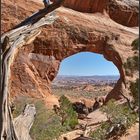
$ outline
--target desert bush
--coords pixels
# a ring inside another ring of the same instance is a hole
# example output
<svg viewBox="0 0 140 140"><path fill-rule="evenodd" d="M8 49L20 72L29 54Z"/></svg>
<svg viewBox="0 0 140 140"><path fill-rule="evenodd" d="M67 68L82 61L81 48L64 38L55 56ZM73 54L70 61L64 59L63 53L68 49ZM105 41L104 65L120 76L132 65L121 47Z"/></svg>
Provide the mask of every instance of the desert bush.
<svg viewBox="0 0 140 140"><path fill-rule="evenodd" d="M51 140L57 138L63 133L67 130L61 125L61 121L59 117L59 116L56 115L52 110L48 110L42 101L39 101L35 103L36 108L37 112L35 120L31 129L31 137L35 140Z"/></svg>
<svg viewBox="0 0 140 140"><path fill-rule="evenodd" d="M33 103L34 99L32 98L30 98L26 96L21 96L19 97L14 101L15 109L13 113L13 116L14 118L18 116L22 113L23 110L25 105L27 104L25 103L30 103L28 104Z"/></svg>
<svg viewBox="0 0 140 140"><path fill-rule="evenodd" d="M130 73L132 73L137 70L139 69L139 65L138 60L139 62L139 58L136 54L135 56L131 57L128 58L126 62L125 64L124 62L124 66L126 73L128 76L132 74Z"/></svg>
<svg viewBox="0 0 140 140"><path fill-rule="evenodd" d="M138 64L139 60L139 57L140 56L136 55L132 57L129 57L124 65L125 71L126 71L126 75L131 76L131 72L132 73L137 70L139 70L139 62ZM132 43L131 45L134 47L131 49L137 51L139 46L139 39L135 39Z"/></svg>
<svg viewBox="0 0 140 140"><path fill-rule="evenodd" d="M138 105L139 103L139 87L138 89L139 82L139 78L137 78L135 82L131 82L130 85L130 92L131 90L130 94L133 96L134 100L134 105Z"/></svg>
<svg viewBox="0 0 140 140"><path fill-rule="evenodd" d="M137 115L133 113L131 109L129 108L127 104L125 105L121 104L123 105L118 105L114 103L114 100L110 100L112 101L109 101L107 105L102 107L101 110L102 111L107 114L107 116L111 122L119 123L124 124L126 128L130 127L136 120L137 119Z"/></svg>
<svg viewBox="0 0 140 140"><path fill-rule="evenodd" d="M65 127L61 125L61 121L60 117L55 114L53 110L51 110L47 109L47 108L42 100L39 100L27 97L19 97L18 100L15 101L16 106L16 110L14 112L14 117L16 117L21 114L26 103L31 103L35 104L36 110L37 111L33 125L31 128L30 134L33 140L52 140L59 137L62 134L66 132L66 128Z"/></svg>
<svg viewBox="0 0 140 140"><path fill-rule="evenodd" d="M139 44L139 38L136 39L132 42L131 46L133 46L132 50L138 50Z"/></svg>
<svg viewBox="0 0 140 140"><path fill-rule="evenodd" d="M108 120L109 121L103 122L102 122L100 126L93 132L91 132L90 136L97 140L106 140L113 137L113 138L118 139L118 137L124 134L128 128L132 126L136 121L137 117L137 114L133 112L132 111L127 105L116 105L114 102L114 100L110 100L107 104L108 105L103 106L101 109L102 112L106 113Z"/></svg>
<svg viewBox="0 0 140 140"><path fill-rule="evenodd" d="M129 93L133 96L134 100L134 105L138 105L139 101L139 90L138 92L139 79L137 78L135 82L131 82L130 85L130 89L131 93ZM133 59L133 66L131 63L131 69L135 69L138 70L139 68L139 62L138 64L139 60L139 57L138 56L134 56ZM139 44L139 38L138 38L134 40L131 45L133 46L133 50L138 50Z"/></svg>
<svg viewBox="0 0 140 140"><path fill-rule="evenodd" d="M93 132L91 132L90 136L96 140L106 140L106 135L108 130L110 126L109 127L109 123L105 122L102 122L100 126Z"/></svg>
<svg viewBox="0 0 140 140"><path fill-rule="evenodd" d="M75 127L78 123L77 113L74 111L72 104L68 99L68 98L63 95L62 95L59 100L60 106L60 115L63 121L62 125L63 123L63 127L64 126L69 130L75 128Z"/></svg>

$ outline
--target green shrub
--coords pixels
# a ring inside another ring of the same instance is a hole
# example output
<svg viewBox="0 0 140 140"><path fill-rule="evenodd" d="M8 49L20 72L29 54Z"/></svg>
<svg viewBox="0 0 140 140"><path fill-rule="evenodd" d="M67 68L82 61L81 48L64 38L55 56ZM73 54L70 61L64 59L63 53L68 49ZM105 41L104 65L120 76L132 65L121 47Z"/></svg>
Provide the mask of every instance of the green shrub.
<svg viewBox="0 0 140 140"><path fill-rule="evenodd" d="M67 130L61 125L61 121L59 117L59 116L56 115L52 110L48 110L42 101L39 101L35 103L36 108L37 112L35 120L31 129L31 137L35 140L51 140L57 138L63 133Z"/></svg>
<svg viewBox="0 0 140 140"><path fill-rule="evenodd" d="M136 120L137 117L136 114L134 114L130 108L126 105L116 105L112 99L111 101L109 101L107 105L102 107L101 110L102 111L107 114L107 116L111 122L119 123L120 125L120 123L125 125L127 128L131 126Z"/></svg>
<svg viewBox="0 0 140 140"><path fill-rule="evenodd" d="M90 134L90 136L96 140L106 140L106 135L109 128L110 128L109 123L105 122L102 122L102 123L95 131Z"/></svg>
<svg viewBox="0 0 140 140"><path fill-rule="evenodd" d="M128 58L126 63L124 65L125 70L126 74L126 75L131 76L133 72L136 72L134 71L139 70L139 62L138 64L139 60L139 56L138 55L134 55L136 56L130 57ZM132 50L136 50L137 52L139 45L139 39L135 39L132 43L131 45L133 46Z"/></svg>
<svg viewBox="0 0 140 140"><path fill-rule="evenodd" d="M61 113L60 114L63 120L63 116L65 116L64 120L62 121L64 121L63 124L68 130L75 128L75 127L78 123L77 114L73 109L72 104L68 99L68 98L63 95L62 95L59 100L60 106L60 111Z"/></svg>
<svg viewBox="0 0 140 140"><path fill-rule="evenodd" d="M138 56L132 56L134 57L130 57L128 58L126 63L124 64L125 68L127 68L133 71L134 70L138 70L139 67L138 62L138 58L139 60Z"/></svg>
<svg viewBox="0 0 140 140"><path fill-rule="evenodd" d="M134 104L137 105L139 104L139 87L138 89L139 82L139 78L137 78L135 82L131 82L130 85L130 89L131 93L129 93L133 96L134 100Z"/></svg>
<svg viewBox="0 0 140 140"><path fill-rule="evenodd" d="M139 44L139 38L136 39L132 42L131 46L133 46L133 49L131 50L138 50Z"/></svg>
<svg viewBox="0 0 140 140"><path fill-rule="evenodd" d="M106 113L108 120L109 121L103 122L102 122L100 126L93 132L91 132L90 136L97 140L106 140L113 137L113 138L118 139L116 138L124 134L128 128L132 126L136 121L137 117L137 114L133 113L131 109L126 105L116 105L114 102L114 100L112 100L108 102L107 105L102 107L101 110L102 112Z"/></svg>
<svg viewBox="0 0 140 140"><path fill-rule="evenodd" d="M25 103L30 103L28 104L33 103L33 100L35 99L24 96L21 96L17 98L14 102L14 104L16 108L13 113L13 116L14 118L20 115L23 110L25 105L27 104Z"/></svg>
<svg viewBox="0 0 140 140"><path fill-rule="evenodd" d="M16 117L21 114L26 103L31 103L35 104L36 109L37 113L32 127L31 128L30 134L33 140L52 140L59 137L62 134L66 132L66 128L65 127L61 125L61 121L60 117L55 114L53 110L49 110L45 105L42 100L39 100L27 97L20 97L15 101L14 101L16 105L16 110L14 112L14 117Z"/></svg>
<svg viewBox="0 0 140 140"><path fill-rule="evenodd" d="M34 123L32 128L31 129L31 137L35 140L51 140L57 138L66 131L65 128L61 126L60 120L58 116L49 116L49 118L46 116L39 115L36 119Z"/></svg>

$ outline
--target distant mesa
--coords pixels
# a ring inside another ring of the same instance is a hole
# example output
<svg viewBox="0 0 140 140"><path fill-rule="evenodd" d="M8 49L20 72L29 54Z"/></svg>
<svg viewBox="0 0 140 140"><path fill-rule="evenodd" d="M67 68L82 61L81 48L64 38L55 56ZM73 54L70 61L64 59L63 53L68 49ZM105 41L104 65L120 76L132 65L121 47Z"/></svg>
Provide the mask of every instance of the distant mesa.
<svg viewBox="0 0 140 140"><path fill-rule="evenodd" d="M83 88L84 91L94 91L94 87L91 85L85 85Z"/></svg>

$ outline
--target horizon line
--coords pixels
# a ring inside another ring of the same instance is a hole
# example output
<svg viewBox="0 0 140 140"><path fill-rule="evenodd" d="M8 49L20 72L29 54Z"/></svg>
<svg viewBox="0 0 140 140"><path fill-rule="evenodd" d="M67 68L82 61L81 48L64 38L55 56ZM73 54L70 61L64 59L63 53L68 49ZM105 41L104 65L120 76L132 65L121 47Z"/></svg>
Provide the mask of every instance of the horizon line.
<svg viewBox="0 0 140 140"><path fill-rule="evenodd" d="M58 75L55 77L60 76L121 76L119 75L102 75L98 74L100 75Z"/></svg>

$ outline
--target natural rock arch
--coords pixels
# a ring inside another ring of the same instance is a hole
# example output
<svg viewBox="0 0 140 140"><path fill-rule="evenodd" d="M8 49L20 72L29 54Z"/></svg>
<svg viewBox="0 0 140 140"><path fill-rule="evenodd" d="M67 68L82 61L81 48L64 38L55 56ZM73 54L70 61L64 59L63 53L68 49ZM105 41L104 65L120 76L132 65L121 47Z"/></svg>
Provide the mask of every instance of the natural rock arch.
<svg viewBox="0 0 140 140"><path fill-rule="evenodd" d="M116 99L117 100L122 98L123 86L125 86L125 75L123 67L123 65L121 57L117 51L112 48L112 46L110 46L106 43L109 41L105 38L107 37L103 37L103 41L102 38L100 41L98 40L100 42L99 46L97 43L94 48L92 47L93 43L91 46L87 47L83 45L78 45L77 47L75 46L69 50L63 48L63 50L57 50L57 51L52 49L50 54L52 53L55 60L60 62L54 74L51 78L50 76L50 83L57 75L57 73L59 69L60 63L66 58L75 54L82 52L90 52L95 53L102 54L107 61L111 61L117 68L120 74L120 77L117 83L110 93L108 94L107 99L108 100L112 98ZM38 55L36 51L34 49L32 56ZM44 48L44 52L48 53L46 54L44 55L48 55L49 50L46 50L46 52ZM34 62L33 62L36 68L37 66L35 62ZM66 54L64 53L65 51L66 53ZM49 78L49 75L48 76Z"/></svg>
<svg viewBox="0 0 140 140"><path fill-rule="evenodd" d="M13 46L10 48L8 48L8 53L7 58L4 64L8 65L7 64L9 56L9 50L15 51L15 48L23 46L21 49L16 49L17 51L16 57L14 56L11 60L15 57L16 58L11 67L11 71L10 84L6 84L6 89L3 93L7 93L2 95L0 102L2 106L1 112L4 111L0 118L1 123L4 118L4 129L9 133L5 135L10 139L16 139L15 135L11 136L14 132L9 105L9 92L14 95L15 94L25 93L25 94L30 96L31 92L43 98L47 98L49 90L49 85L56 75L57 74L60 62L66 57L78 52L87 51L103 54L106 59L113 62L119 70L120 74L120 79L117 84L117 88L111 93L107 96L106 100L108 100L112 97L118 99L125 88L128 87L128 81L133 78L126 76L123 65L126 61L128 57L133 56L134 52L131 45L132 41L138 37L138 32L134 29L127 28L114 22L106 16L101 14L96 14L92 15L88 14L84 14L71 10L63 8L57 10L56 10L59 17L52 26L44 26L41 33L41 29L35 28L34 27L34 23L40 19L45 24L41 24L41 26L45 25L47 21L43 21L46 20L40 18L46 14L37 15L37 19L33 19L33 23L28 26L24 22L18 26L20 28L13 30L16 31L16 35L14 36L13 32L9 31L7 35L10 35L10 44L6 44ZM38 54L43 54L47 56L53 56L53 61L41 59L37 57L40 61L40 66L46 64L47 70L41 75L42 70L37 69L37 64L31 60L33 58L31 53ZM52 23L55 19L52 15L48 15L51 16L45 19L49 20L51 18L50 22ZM1 38L2 44L6 35L6 34ZM20 26L25 25L24 28L20 27ZM3 138L3 132L0 137ZM53 66L57 63L57 67ZM45 74L45 78L41 77ZM5 75L4 68L2 69ZM36 38L36 39L33 43L32 41ZM9 80L7 76L6 81ZM44 9L43 12L47 12ZM40 27L40 21L38 27ZM32 31L33 27L35 30ZM12 42L17 39L17 41ZM21 12L25 12L27 9L26 10ZM135 80L135 78L132 79Z"/></svg>
<svg viewBox="0 0 140 140"><path fill-rule="evenodd" d="M114 98L118 99L121 97L121 93L125 90L125 94L129 92L125 87L127 82L127 77L125 73L124 64L129 56L133 56L133 53L131 44L134 39L137 38L137 33L135 30L127 28L123 26L116 23L107 17L102 15L98 16L96 14L92 15L84 14L68 9L62 8L57 10L57 14L60 18L51 26L43 27L42 33L38 36L34 42L29 45L31 46L25 46L21 49L17 55L16 59L11 68L13 77L12 76L11 89L11 94L16 95L21 93L26 95L46 98L51 94L47 93L50 92L50 84L52 80L56 77L61 61L67 57L79 52L83 52L87 51L101 54L108 60L113 62L118 69L120 73L120 78L117 83L114 90L107 96L107 100L113 97ZM32 73L33 77L29 73ZM31 90L32 87L35 90ZM52 60L48 58L53 58Z"/></svg>

